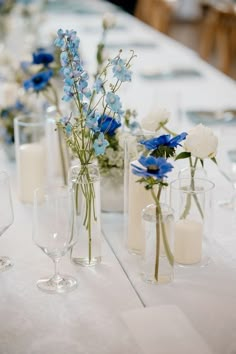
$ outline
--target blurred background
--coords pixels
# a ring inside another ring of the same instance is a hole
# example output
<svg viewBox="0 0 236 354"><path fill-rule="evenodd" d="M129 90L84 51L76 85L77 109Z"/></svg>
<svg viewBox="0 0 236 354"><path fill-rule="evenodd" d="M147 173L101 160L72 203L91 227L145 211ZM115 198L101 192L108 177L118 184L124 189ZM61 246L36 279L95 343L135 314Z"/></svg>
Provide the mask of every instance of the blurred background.
<svg viewBox="0 0 236 354"><path fill-rule="evenodd" d="M123 8L123 9L132 14L144 22L194 50L204 59L235 80L236 78L236 0L111 0L109 1Z"/></svg>

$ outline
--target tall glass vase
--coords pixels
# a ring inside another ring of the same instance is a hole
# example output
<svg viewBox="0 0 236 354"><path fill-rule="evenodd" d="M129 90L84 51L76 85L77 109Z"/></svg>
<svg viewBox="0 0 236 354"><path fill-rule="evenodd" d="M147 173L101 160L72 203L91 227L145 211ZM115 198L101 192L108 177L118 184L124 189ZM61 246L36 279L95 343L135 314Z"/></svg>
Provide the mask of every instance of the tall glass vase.
<svg viewBox="0 0 236 354"><path fill-rule="evenodd" d="M79 236L77 244L73 248L71 254L71 259L73 263L83 266L93 266L101 262L101 240L100 201L100 176L98 167L96 163L92 163L85 165L79 165L75 166L70 169L69 177L76 199L76 220L78 228L78 232Z"/></svg>
<svg viewBox="0 0 236 354"><path fill-rule="evenodd" d="M170 205L175 211L175 241L174 254L175 262L183 266L194 265L205 265L210 261L212 226L212 196L214 188L214 183L206 179L194 178L180 178L170 183Z"/></svg>
<svg viewBox="0 0 236 354"><path fill-rule="evenodd" d="M146 282L157 283L164 283L171 282L173 278L174 260L173 254L174 242L174 221L173 210L166 204L160 204L158 207L154 204L150 204L142 211L142 221L144 229L145 243L144 251L141 257L141 265L142 277Z"/></svg>
<svg viewBox="0 0 236 354"><path fill-rule="evenodd" d="M136 181L140 178L132 173L132 164L138 164L138 160L144 151L144 146L139 142L153 137L155 133L149 132L144 132L140 134L128 136L125 142L125 150L124 173L124 211L125 233L125 245L129 252L129 253L138 255L144 252L145 241L144 230L141 217L142 211L146 206L153 203L153 199L150 192L145 189L143 185Z"/></svg>

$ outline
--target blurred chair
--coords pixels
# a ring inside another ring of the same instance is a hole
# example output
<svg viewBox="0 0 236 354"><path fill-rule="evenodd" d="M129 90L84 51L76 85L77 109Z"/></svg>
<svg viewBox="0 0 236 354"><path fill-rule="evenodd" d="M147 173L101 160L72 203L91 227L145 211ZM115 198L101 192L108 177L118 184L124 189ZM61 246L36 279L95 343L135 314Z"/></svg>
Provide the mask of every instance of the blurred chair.
<svg viewBox="0 0 236 354"><path fill-rule="evenodd" d="M200 54L202 58L207 60L213 52L214 48L216 51L218 65L219 69L228 74L230 71L231 65L235 57L236 41L236 5L232 4L222 3L211 4L204 1L204 8L206 12L205 20L204 20L201 40L200 47Z"/></svg>
<svg viewBox="0 0 236 354"><path fill-rule="evenodd" d="M138 0L137 5L135 11L135 15L136 17L152 26L161 32L168 33L169 31L173 10L173 6L176 0Z"/></svg>

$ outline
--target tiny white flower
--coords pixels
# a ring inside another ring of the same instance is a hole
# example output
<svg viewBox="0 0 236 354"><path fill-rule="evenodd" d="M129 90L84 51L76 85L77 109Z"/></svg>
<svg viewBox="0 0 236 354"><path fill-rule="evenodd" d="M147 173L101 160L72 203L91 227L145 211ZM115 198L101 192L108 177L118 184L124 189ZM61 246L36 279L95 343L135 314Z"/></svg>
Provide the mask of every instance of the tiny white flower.
<svg viewBox="0 0 236 354"><path fill-rule="evenodd" d="M106 29L110 29L114 27L116 23L116 18L113 14L109 13L105 13L103 17L103 22L102 20L103 28Z"/></svg>
<svg viewBox="0 0 236 354"><path fill-rule="evenodd" d="M150 131L156 131L161 127L159 126L164 125L169 121L170 117L170 112L163 106L157 106L141 121L141 125L143 129Z"/></svg>
<svg viewBox="0 0 236 354"><path fill-rule="evenodd" d="M197 158L203 159L208 158L212 158L216 156L217 149L218 143L218 138L216 137L211 129L201 124L200 124L188 131L188 134L184 143L184 148L186 151L191 153L191 155Z"/></svg>

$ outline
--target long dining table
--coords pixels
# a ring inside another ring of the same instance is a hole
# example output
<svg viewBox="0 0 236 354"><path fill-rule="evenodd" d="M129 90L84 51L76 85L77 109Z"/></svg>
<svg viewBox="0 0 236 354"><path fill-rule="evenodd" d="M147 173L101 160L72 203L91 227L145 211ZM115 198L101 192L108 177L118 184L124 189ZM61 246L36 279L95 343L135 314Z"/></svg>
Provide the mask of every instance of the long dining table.
<svg viewBox="0 0 236 354"><path fill-rule="evenodd" d="M14 223L0 239L1 255L8 255L15 265L9 270L0 274L0 354L70 354L149 354L182 353L183 342L190 340L189 353L236 354L236 210L227 210L219 206L218 201L232 197L233 187L219 167L226 157L226 141L236 145L236 124L221 120L212 123L211 127L219 138L218 157L218 166L208 160L206 164L208 178L215 183L213 211L211 262L205 267L175 267L174 281L168 284L156 285L145 283L140 276L137 257L130 255L125 247L124 236L124 217L122 213L102 213L102 263L94 267L79 267L72 264L68 256L62 258L60 266L63 273L73 275L78 281L78 289L67 294L51 295L39 291L35 284L38 279L51 273L53 268L52 261L32 242L32 206L20 202L17 197L16 162L9 162L1 149L0 154L0 170L6 170L10 177L14 211ZM197 110L221 110L227 108L236 108L236 86L234 81L200 59L196 53L155 30L107 2L93 0L70 2L49 1L36 39L41 43L49 41L59 28L77 30L81 40L81 51L85 64L92 73L96 64L96 47L101 35L101 23L104 12L112 12L116 18L116 27L108 32L106 42L108 55L113 56L122 47L125 56L132 48L137 55L132 68L133 80L120 91L124 107L137 110L140 120L152 110L157 101L168 106L172 114L170 126L179 131L187 131L197 123L190 119L186 112ZM166 349L172 341L172 351ZM181 163L176 166L176 171L182 167Z"/></svg>

